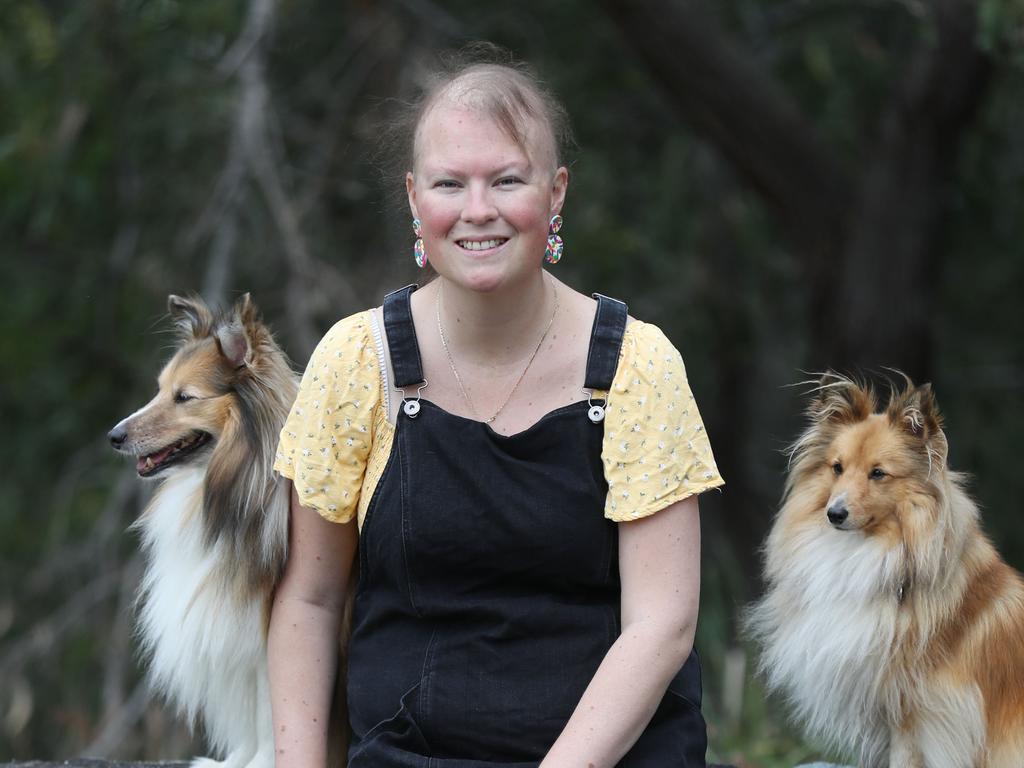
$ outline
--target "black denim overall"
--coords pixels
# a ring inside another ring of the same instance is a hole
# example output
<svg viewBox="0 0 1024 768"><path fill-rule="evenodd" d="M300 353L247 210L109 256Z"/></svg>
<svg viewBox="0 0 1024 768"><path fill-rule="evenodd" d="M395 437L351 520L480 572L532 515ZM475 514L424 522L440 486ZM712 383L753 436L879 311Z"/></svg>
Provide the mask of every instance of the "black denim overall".
<svg viewBox="0 0 1024 768"><path fill-rule="evenodd" d="M586 401L558 408L521 433L504 437L486 424L451 414L424 399L415 415L399 411L392 452L367 511L359 543L360 575L349 654L348 702L353 733L348 768L535 768L560 734L605 655L620 633L617 526L602 516L607 489L601 462L603 423L590 420ZM619 766L623 768L704 767L706 743L698 660L693 653L672 682L649 725ZM385 297L384 316L396 386L411 394L424 381L409 303L413 285ZM588 355L586 387L609 390L617 364L626 318L625 304L600 296Z"/></svg>

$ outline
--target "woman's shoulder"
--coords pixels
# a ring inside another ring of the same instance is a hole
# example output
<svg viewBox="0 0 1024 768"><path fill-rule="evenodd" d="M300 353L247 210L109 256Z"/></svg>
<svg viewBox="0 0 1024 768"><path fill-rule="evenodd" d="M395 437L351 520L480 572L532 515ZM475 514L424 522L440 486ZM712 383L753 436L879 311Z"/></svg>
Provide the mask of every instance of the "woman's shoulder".
<svg viewBox="0 0 1024 768"><path fill-rule="evenodd" d="M372 336L372 317L373 309L366 309L339 319L332 325L320 340L317 348L324 347L336 348L361 342Z"/></svg>
<svg viewBox="0 0 1024 768"><path fill-rule="evenodd" d="M661 360L679 355L678 351L658 325L640 319L628 312L628 302L619 297L599 294L605 298L619 301L627 306L627 319L622 338L620 360L632 362L635 358L644 356L655 357ZM571 299L581 318L592 324L596 317L597 308L596 293L588 296L571 288Z"/></svg>
<svg viewBox="0 0 1024 768"><path fill-rule="evenodd" d="M624 331L619 363L616 376L616 383L621 385L624 381L628 380L637 385L640 380L655 381L678 377L686 378L686 372L681 355L678 349L659 326L630 316Z"/></svg>
<svg viewBox="0 0 1024 768"><path fill-rule="evenodd" d="M580 307L585 307L591 316L595 316L597 309L597 298L600 294L603 298L620 302L627 306L627 321L624 333L624 339L633 342L638 340L648 343L660 342L667 343L667 337L657 325L639 319L628 311L629 303L624 297L595 293L589 296L573 290Z"/></svg>
<svg viewBox="0 0 1024 768"><path fill-rule="evenodd" d="M661 328L656 324L639 319L629 314L624 334L624 345L628 343L633 346L646 348L656 352L676 352L676 348Z"/></svg>
<svg viewBox="0 0 1024 768"><path fill-rule="evenodd" d="M639 319L629 314L625 331L625 335L630 337L634 342L649 344L667 344L672 347L672 343L664 332L658 325Z"/></svg>
<svg viewBox="0 0 1024 768"><path fill-rule="evenodd" d="M333 324L320 339L312 353L309 363L335 368L341 361L348 361L365 357L375 349L372 309L367 309L342 318Z"/></svg>

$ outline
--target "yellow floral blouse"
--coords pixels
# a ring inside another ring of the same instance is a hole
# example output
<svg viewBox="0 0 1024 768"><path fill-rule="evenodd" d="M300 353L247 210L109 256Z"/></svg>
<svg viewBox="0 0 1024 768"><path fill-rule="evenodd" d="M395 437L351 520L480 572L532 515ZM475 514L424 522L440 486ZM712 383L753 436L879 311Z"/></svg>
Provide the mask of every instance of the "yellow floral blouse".
<svg viewBox="0 0 1024 768"><path fill-rule="evenodd" d="M360 526L391 451L395 428L388 418L387 370L380 330L370 310L340 320L325 335L309 360L296 400L280 436L274 469L294 482L300 502L333 522L349 522L355 514ZM680 354L656 326L633 320L626 328L617 369L609 393L594 392L595 399L607 395L602 456L608 489L604 516L618 522L646 517L680 500L723 484L689 386Z"/></svg>

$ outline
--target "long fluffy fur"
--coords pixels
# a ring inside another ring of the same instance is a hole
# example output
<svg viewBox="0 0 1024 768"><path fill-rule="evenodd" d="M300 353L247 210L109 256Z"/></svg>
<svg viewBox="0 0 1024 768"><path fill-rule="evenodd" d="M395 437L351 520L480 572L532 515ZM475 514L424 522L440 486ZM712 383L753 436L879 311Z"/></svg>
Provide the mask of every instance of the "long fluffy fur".
<svg viewBox="0 0 1024 768"><path fill-rule="evenodd" d="M165 448L188 436L209 435L199 449L158 473L166 479L137 523L147 564L139 596L139 634L153 684L193 723L201 723L214 751L226 757L221 764L207 758L194 760L193 767L219 765L229 768L272 768L274 760L266 658L266 634L271 598L287 554L289 486L271 470L277 439L298 387L296 376L246 294L229 314L214 316L199 299L170 298L169 307L180 334L179 349L160 375L160 392L147 405L115 427L120 451L139 457L140 473L146 469L145 455L161 457ZM185 394L195 399L178 402Z"/></svg>
<svg viewBox="0 0 1024 768"><path fill-rule="evenodd" d="M783 503L765 546L767 594L748 611L746 627L763 648L759 666L771 690L782 693L809 734L842 752L857 755L862 768L1021 768L1024 758L1024 581L1002 561L980 529L978 508L964 491L962 476L946 468L947 447L937 406L928 385L893 391L883 412L873 389L835 374L826 374L809 404L810 425L794 445ZM838 524L827 519L827 510L845 508L850 516ZM872 478L875 468L885 475Z"/></svg>

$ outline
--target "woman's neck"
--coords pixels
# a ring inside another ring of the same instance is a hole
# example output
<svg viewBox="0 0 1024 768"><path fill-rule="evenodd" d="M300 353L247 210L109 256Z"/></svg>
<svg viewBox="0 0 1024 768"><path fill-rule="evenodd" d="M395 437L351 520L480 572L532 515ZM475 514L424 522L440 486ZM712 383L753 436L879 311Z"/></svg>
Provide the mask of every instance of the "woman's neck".
<svg viewBox="0 0 1024 768"><path fill-rule="evenodd" d="M430 285L437 293L430 299L437 302L436 308L448 342L466 362L478 365L502 365L517 362L532 352L540 335L549 324L555 304L557 281L542 271L523 285L505 290L484 293L463 288L441 276Z"/></svg>

